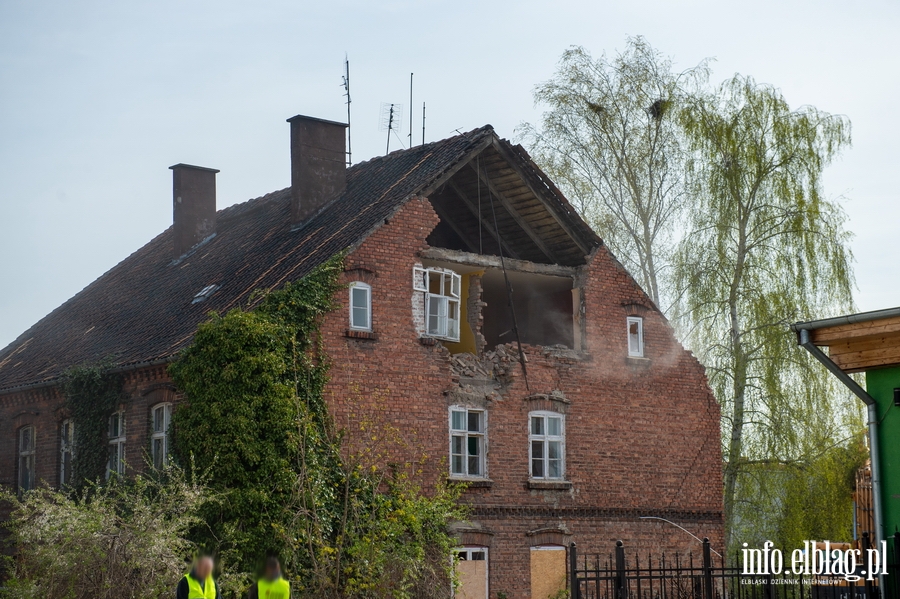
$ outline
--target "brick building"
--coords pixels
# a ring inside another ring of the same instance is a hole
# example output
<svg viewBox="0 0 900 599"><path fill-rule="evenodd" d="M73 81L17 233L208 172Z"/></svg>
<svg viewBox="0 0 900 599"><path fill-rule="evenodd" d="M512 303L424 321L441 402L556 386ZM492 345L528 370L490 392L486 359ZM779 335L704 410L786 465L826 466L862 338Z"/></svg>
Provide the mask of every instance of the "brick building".
<svg viewBox="0 0 900 599"><path fill-rule="evenodd" d="M167 364L185 346L208 313L252 304L254 292L298 279L337 252L347 251L341 305L323 324L323 342L334 363L327 394L338 424L364 408L401 430L428 456L425 477L469 481L464 500L473 505L471 522L457 523L464 597L547 598L565 582L565 545L576 540L582 552L606 552L618 538L630 548L697 551L699 544L678 528L651 516L672 521L719 546L723 540L719 411L698 361L679 344L661 313L522 148L499 138L490 126L345 167L344 125L301 116L291 118L292 187L216 212L214 169L174 165L173 225L0 350L0 484L23 487L64 482L73 439L58 386L60 374L71 365L111 358L124 376L128 399L110 419L110 469L125 472L141 466L147 453L160 461L167 450L167 419L181 397L167 376ZM519 362L519 340L528 370Z"/></svg>

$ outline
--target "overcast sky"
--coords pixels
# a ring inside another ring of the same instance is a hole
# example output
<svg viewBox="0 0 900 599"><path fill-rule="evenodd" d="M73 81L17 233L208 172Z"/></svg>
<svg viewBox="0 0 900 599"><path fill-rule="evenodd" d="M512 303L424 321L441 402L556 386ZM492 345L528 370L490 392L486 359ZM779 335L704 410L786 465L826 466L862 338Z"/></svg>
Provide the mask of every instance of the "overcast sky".
<svg viewBox="0 0 900 599"><path fill-rule="evenodd" d="M684 69L712 56L716 81L739 72L779 86L792 106L806 104L849 116L853 125L853 146L826 174L826 194L844 197L853 233L860 310L900 305L900 244L895 243L898 143L900 139L900 2L872 0L865 2L758 0L752 3L717 0L655 0L606 2L335 0L329 2L193 0L140 2L0 0L0 347L171 224L171 164L182 162L218 168L218 208L289 186L288 118L298 113L345 121L341 82L345 51L351 60L353 157L355 162L384 152L385 136L378 128L382 102L403 103L402 139L406 144L409 73L415 72L415 142L420 142L421 101L427 101L427 140L433 140L489 123L504 137L514 137L514 127L539 115L530 96L535 84L548 78L565 47L581 44L594 54L622 49L627 36L642 35Z"/></svg>

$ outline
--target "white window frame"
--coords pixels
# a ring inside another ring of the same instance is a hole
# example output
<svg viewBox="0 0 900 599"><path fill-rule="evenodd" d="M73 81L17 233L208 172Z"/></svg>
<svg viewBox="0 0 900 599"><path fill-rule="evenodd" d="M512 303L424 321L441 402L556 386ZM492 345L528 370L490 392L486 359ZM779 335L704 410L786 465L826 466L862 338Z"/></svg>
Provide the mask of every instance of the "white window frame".
<svg viewBox="0 0 900 599"><path fill-rule="evenodd" d="M60 427L60 487L64 487L70 483L73 471L73 466L75 454L75 444L74 423L74 419L66 419L61 422Z"/></svg>
<svg viewBox="0 0 900 599"><path fill-rule="evenodd" d="M425 336L456 342L460 339L461 303L461 275L449 269L433 267L413 267L413 289L423 293L425 309ZM432 327L432 318L435 322Z"/></svg>
<svg viewBox="0 0 900 599"><path fill-rule="evenodd" d="M528 452L529 461L528 466L530 480L549 480L554 481L565 480L565 415L557 412L549 411L533 411L529 413L528 428L529 435ZM550 476L550 443L559 443L559 476ZM559 418L559 434L554 435L549 433L549 418ZM533 419L542 418L542 433L535 433ZM534 462L540 459L542 475L534 475ZM540 443L542 447L541 456L534 456L534 443Z"/></svg>
<svg viewBox="0 0 900 599"><path fill-rule="evenodd" d="M169 402L165 402L154 405L151 409L150 418L151 430L150 445L151 458L153 466L158 469L165 468L169 462L169 430L171 423L172 410L173 404ZM157 413L162 411L162 424L161 428L157 428ZM157 455L157 443L159 440L162 453L161 457Z"/></svg>
<svg viewBox="0 0 900 599"><path fill-rule="evenodd" d="M485 546L463 546L454 548L454 558L457 562L462 561L485 561L486 566L485 571L485 597L490 597L489 592L490 568L489 548ZM473 557L479 557L479 559L473 559ZM454 591L453 595L455 598L456 594ZM481 554L480 558L477 554Z"/></svg>
<svg viewBox="0 0 900 599"><path fill-rule="evenodd" d="M355 281L349 284L349 325L352 330L368 331L372 331L372 290L369 284L359 281ZM354 297L354 292L363 291L365 294L365 312L366 321L364 326L354 322L354 312L356 308L353 301Z"/></svg>
<svg viewBox="0 0 900 599"><path fill-rule="evenodd" d="M108 442L110 449L106 472L107 481L113 475L124 475L125 467L125 445L126 441L125 428L125 414L123 410L115 411L110 417L108 424ZM116 467L114 472L112 468L112 463L113 452L115 452L116 462ZM117 425L117 429L113 431L113 422L115 421Z"/></svg>
<svg viewBox="0 0 900 599"><path fill-rule="evenodd" d="M471 479L482 479L487 478L487 462L486 458L487 448L487 411L483 409L470 408L462 406L450 406L449 411L449 436L450 476L454 478ZM469 414L479 414L480 430L469 430ZM480 452L477 456L469 453L470 439L474 440ZM461 427L454 427L454 416L457 412L462 414L463 422ZM454 464L454 456L462 456L462 469L458 472ZM472 473L469 464L472 457L477 458L477 473ZM454 444L455 439L461 439L462 446L461 451L455 451Z"/></svg>
<svg viewBox="0 0 900 599"><path fill-rule="evenodd" d="M628 357L644 357L643 321L642 317L631 316L633 317L627 317L626 335L628 347ZM637 325L636 345L632 343L633 338L632 336L631 329L633 324Z"/></svg>
<svg viewBox="0 0 900 599"><path fill-rule="evenodd" d="M21 426L18 432L17 438L18 478L18 486L19 492L25 492L33 490L36 486L36 428L32 425ZM26 431L30 431L30 446L25 447L25 435ZM27 472L30 476L26 479Z"/></svg>

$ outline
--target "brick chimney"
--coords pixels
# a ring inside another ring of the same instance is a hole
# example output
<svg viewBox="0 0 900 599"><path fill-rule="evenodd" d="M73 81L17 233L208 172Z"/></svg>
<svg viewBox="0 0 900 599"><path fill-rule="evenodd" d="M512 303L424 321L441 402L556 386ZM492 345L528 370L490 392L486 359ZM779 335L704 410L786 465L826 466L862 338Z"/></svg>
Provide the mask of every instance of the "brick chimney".
<svg viewBox="0 0 900 599"><path fill-rule="evenodd" d="M292 195L291 222L294 227L301 225L322 208L339 197L346 187L346 124L300 115L287 119L291 126L291 191Z"/></svg>
<svg viewBox="0 0 900 599"><path fill-rule="evenodd" d="M219 170L184 164L177 164L169 168L173 171L174 254L176 258L183 255L200 242L214 234L216 229L216 174Z"/></svg>

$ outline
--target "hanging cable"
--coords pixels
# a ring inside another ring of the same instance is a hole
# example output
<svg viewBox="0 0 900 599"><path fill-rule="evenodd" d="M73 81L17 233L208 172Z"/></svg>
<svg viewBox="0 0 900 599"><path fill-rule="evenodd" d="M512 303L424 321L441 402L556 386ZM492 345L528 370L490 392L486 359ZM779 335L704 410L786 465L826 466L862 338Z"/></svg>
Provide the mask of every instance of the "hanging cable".
<svg viewBox="0 0 900 599"><path fill-rule="evenodd" d="M498 248L501 266L506 286L509 306L513 323L513 331L515 335L519 356L519 361L522 368L526 389L530 391L528 380L525 356L522 347L514 305L511 286L506 269L502 246L494 204L493 195L488 188L488 193L493 219L495 234L498 244ZM479 169L478 173L479 183L481 177L480 166L480 162L477 165Z"/></svg>
<svg viewBox="0 0 900 599"><path fill-rule="evenodd" d="M483 222L481 204L481 181L480 158L480 154L476 157L477 185L478 207L479 246L479 254L484 254L483 247L482 220Z"/></svg>

